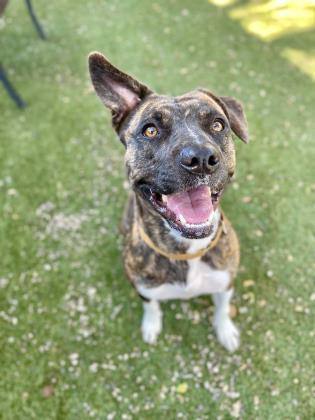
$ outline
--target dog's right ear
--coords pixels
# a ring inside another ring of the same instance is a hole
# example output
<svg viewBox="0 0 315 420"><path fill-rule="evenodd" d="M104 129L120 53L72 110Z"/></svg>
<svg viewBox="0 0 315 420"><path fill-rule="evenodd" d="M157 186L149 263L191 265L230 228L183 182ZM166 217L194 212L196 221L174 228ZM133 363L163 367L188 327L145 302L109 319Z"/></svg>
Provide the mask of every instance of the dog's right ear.
<svg viewBox="0 0 315 420"><path fill-rule="evenodd" d="M112 113L114 127L115 127L117 131L121 123L128 114L148 95L153 92L151 90L130 76L122 72L116 68L101 54L97 52L94 52L89 55L89 69L92 82L96 92L106 107L110 109Z"/></svg>

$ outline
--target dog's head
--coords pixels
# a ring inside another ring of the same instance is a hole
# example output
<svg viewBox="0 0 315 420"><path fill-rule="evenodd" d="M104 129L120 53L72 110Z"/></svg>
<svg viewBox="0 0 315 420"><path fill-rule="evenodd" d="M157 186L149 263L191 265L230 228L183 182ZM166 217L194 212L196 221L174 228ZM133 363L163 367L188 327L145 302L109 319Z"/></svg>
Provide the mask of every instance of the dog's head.
<svg viewBox="0 0 315 420"><path fill-rule="evenodd" d="M89 65L91 77L96 92L106 106L112 111L113 125L126 149L125 161L131 186L138 195L141 201L148 211L156 213L185 237L194 238L209 236L213 215L225 186L233 175L235 168L235 152L232 131L247 144L248 140L247 122L241 104L235 99L228 97L219 97L204 89L198 89L178 97L161 96L154 93L147 87L116 68L106 60L104 56L98 53L92 53L89 57Z"/></svg>

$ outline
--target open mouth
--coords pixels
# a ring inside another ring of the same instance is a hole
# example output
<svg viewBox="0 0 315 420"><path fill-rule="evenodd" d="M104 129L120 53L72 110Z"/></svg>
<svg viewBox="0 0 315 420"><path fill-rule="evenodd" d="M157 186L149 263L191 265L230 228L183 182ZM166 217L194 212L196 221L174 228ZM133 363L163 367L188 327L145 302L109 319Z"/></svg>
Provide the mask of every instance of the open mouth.
<svg viewBox="0 0 315 420"><path fill-rule="evenodd" d="M182 233L185 237L194 238L201 238L209 235L211 230L212 216L218 205L221 192L211 191L210 187L206 185L201 185L186 191L165 195L154 191L150 186L146 185L144 192L145 197L158 212L165 218L169 225Z"/></svg>

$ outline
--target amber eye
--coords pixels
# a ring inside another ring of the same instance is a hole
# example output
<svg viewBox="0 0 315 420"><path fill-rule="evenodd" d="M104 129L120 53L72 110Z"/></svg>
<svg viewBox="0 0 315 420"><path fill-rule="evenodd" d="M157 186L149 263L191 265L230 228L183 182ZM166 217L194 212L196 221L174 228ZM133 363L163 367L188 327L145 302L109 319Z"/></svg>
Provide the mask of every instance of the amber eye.
<svg viewBox="0 0 315 420"><path fill-rule="evenodd" d="M153 138L157 136L158 135L158 131L156 127L153 125L148 125L150 126L146 126L143 131L143 135L148 138Z"/></svg>
<svg viewBox="0 0 315 420"><path fill-rule="evenodd" d="M213 131L219 132L223 130L224 129L224 125L222 121L218 120L215 120L212 125L211 127Z"/></svg>

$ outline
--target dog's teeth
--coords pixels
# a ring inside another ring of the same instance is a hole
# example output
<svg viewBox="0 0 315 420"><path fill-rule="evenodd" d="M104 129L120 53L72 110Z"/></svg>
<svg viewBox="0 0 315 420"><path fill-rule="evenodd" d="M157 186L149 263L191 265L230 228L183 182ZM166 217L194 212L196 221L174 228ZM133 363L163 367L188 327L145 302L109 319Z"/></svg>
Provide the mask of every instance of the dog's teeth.
<svg viewBox="0 0 315 420"><path fill-rule="evenodd" d="M179 216L179 221L182 223L180 224L186 225L187 223L183 215L181 213Z"/></svg>
<svg viewBox="0 0 315 420"><path fill-rule="evenodd" d="M167 203L167 196L162 194L162 199L163 203Z"/></svg>

